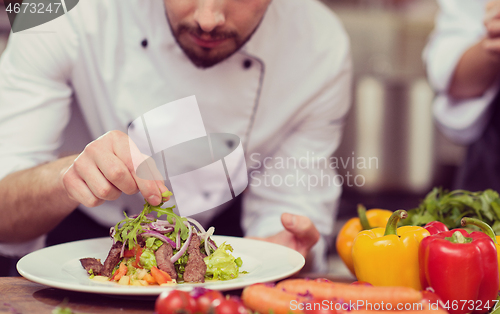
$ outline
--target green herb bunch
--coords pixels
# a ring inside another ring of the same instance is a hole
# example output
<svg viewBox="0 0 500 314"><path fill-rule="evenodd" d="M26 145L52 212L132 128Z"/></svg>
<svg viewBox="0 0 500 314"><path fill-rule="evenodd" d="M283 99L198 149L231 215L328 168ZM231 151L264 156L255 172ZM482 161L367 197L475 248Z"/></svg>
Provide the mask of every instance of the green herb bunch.
<svg viewBox="0 0 500 314"><path fill-rule="evenodd" d="M500 198L498 193L490 189L484 191L474 192L463 190L448 191L441 188L434 188L425 198L421 203L418 208L412 209L408 211L408 218L402 221L402 225L415 225L422 226L432 221L440 221L446 225L449 229L462 227L460 222L463 217L471 217L480 219L490 225L497 234L500 234Z"/></svg>

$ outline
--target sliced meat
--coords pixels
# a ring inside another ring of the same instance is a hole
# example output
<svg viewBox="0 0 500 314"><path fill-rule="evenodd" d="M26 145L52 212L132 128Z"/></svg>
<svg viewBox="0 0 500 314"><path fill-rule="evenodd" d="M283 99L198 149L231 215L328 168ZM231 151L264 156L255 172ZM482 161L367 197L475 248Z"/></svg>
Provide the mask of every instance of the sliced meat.
<svg viewBox="0 0 500 314"><path fill-rule="evenodd" d="M184 277L184 281L189 282L204 282L204 278L206 273L206 265L203 259L203 255L200 251L199 247L200 245L200 241L199 237L194 233L188 247L188 253L189 257L186 265L185 270L183 277Z"/></svg>
<svg viewBox="0 0 500 314"><path fill-rule="evenodd" d="M89 273L92 272L93 274L98 275L102 272L103 268L103 266L100 261L100 260L93 258L84 258L80 259L81 264L85 270Z"/></svg>
<svg viewBox="0 0 500 314"><path fill-rule="evenodd" d="M144 247L145 245L145 240L141 234L140 233L137 237L137 242L139 246Z"/></svg>
<svg viewBox="0 0 500 314"><path fill-rule="evenodd" d="M162 244L155 253L156 261L159 269L168 273L172 279L177 279L177 273L174 265L171 261L171 257L173 256L173 251L171 245L167 243Z"/></svg>
<svg viewBox="0 0 500 314"><path fill-rule="evenodd" d="M101 274L104 276L109 277L111 274L113 270L120 261L120 255L123 243L121 242L116 242L111 248L106 259L104 263L103 269Z"/></svg>

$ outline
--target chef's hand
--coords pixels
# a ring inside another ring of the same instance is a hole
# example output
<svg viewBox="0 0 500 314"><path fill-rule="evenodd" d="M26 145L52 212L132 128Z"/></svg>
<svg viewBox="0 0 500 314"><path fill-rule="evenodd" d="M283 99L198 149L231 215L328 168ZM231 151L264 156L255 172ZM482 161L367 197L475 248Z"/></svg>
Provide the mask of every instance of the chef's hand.
<svg viewBox="0 0 500 314"><path fill-rule="evenodd" d="M139 178L136 174L132 159L142 161L146 159L125 133L118 131L110 131L87 145L82 153L78 155L70 167L60 177L68 195L72 199L88 207L95 207L107 200L116 200L122 192L131 195L140 191L144 197L150 204L155 206L161 203L161 193L168 191L162 180L147 180ZM165 197L164 201L169 200Z"/></svg>
<svg viewBox="0 0 500 314"><path fill-rule="evenodd" d="M500 0L491 0L486 5L486 10L484 22L487 32L486 37L483 41L483 45L485 49L493 53L500 54Z"/></svg>
<svg viewBox="0 0 500 314"><path fill-rule="evenodd" d="M314 225L308 217L286 213L281 215L281 221L285 229L282 231L272 236L265 238L253 238L256 239L283 245L293 249L299 252L306 258L311 248L317 243L320 238L320 234Z"/></svg>

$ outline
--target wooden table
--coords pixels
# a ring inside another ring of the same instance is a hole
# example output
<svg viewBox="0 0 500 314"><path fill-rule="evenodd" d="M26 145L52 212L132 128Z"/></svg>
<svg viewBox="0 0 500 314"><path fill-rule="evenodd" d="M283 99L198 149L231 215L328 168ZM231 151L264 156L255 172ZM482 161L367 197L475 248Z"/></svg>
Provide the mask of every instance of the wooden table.
<svg viewBox="0 0 500 314"><path fill-rule="evenodd" d="M68 291L49 287L35 283L21 277L0 277L0 314L50 314L57 306L62 305L69 308L76 314L105 313L142 314L153 314L154 310L155 296L148 299L144 299L125 297L118 297ZM342 282L352 282L349 279L315 274L298 274L293 277L304 277L311 278L325 277L333 281ZM242 290L225 291L225 294L240 295Z"/></svg>
<svg viewBox="0 0 500 314"><path fill-rule="evenodd" d="M0 277L0 314L51 314L53 310L67 300L66 306L70 308L75 313L113 313L136 314L152 314L154 311L154 297L149 300L138 300L105 296L101 295L67 291L57 289L34 283L21 277Z"/></svg>

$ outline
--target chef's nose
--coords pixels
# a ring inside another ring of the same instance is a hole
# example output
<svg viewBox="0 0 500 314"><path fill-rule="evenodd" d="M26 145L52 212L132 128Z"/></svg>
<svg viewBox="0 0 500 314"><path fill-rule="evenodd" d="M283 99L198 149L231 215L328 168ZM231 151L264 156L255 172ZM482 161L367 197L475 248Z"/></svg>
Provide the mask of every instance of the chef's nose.
<svg viewBox="0 0 500 314"><path fill-rule="evenodd" d="M225 22L225 16L223 11L223 7L225 0L199 0L198 5L194 14L194 20L198 23L202 30L206 32L210 32L218 26L222 26Z"/></svg>

